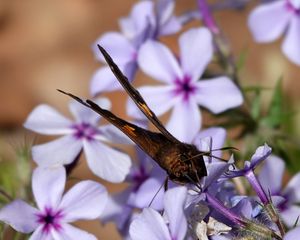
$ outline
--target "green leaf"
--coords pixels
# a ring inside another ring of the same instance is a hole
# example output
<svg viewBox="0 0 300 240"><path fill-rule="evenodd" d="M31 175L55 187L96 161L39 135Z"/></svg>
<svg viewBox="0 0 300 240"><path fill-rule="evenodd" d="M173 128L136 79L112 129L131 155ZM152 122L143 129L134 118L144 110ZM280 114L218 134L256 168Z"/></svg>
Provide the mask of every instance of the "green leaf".
<svg viewBox="0 0 300 240"><path fill-rule="evenodd" d="M266 117L262 119L261 123L270 127L271 128L278 128L285 120L287 116L287 115L283 110L283 100L282 81L282 77L280 77L280 78L277 82L276 87L275 87L271 102L268 109Z"/></svg>

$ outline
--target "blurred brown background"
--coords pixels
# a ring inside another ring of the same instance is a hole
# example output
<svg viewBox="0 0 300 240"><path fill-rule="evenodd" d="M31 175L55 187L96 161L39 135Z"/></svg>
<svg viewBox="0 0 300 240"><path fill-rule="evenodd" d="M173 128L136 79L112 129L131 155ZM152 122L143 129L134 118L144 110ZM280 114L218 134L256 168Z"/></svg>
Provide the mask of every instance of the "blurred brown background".
<svg viewBox="0 0 300 240"><path fill-rule="evenodd" d="M11 142L23 141L24 137L28 133L22 129L22 124L31 110L40 103L48 103L66 113L68 99L57 92L57 88L64 89L85 97L89 97L89 85L92 74L101 65L94 59L91 49L91 44L102 34L107 31L118 30L118 18L129 14L131 6L139 0L79 0L75 1L65 0L29 0L25 1L15 0L1 0L0 5L0 144L0 154L9 154L11 147ZM246 10L241 12L229 11L217 12L215 15L218 22L227 36L235 54L239 54L247 48L247 61L242 73L242 79L245 86L249 85L260 84L267 87L273 87L279 76L283 75L285 92L294 105L294 110L299 112L300 69L284 57L280 50L281 40L271 44L259 45L254 43L247 27L247 17L253 6L249 6ZM118 239L117 234L111 234L114 228L111 224L103 229L98 222L85 222L80 225L97 235L99 239ZM194 8L196 0L178 0L176 10L178 14L186 10ZM123 105L117 104L119 97L126 99L122 94L111 94L114 106L113 110L118 114L125 116ZM295 118L298 133L300 132L299 113ZM266 101L270 98L271 92L266 94ZM78 173L82 176L90 172L85 168L86 173ZM173 41L175 46L177 41Z"/></svg>

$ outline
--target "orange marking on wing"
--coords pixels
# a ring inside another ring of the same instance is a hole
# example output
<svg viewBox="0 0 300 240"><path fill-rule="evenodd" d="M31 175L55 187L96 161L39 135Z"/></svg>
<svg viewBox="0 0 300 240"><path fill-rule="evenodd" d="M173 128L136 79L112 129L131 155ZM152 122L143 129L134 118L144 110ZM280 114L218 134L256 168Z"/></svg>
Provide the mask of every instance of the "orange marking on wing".
<svg viewBox="0 0 300 240"><path fill-rule="evenodd" d="M150 116L152 117L153 116L150 109L143 103L139 103L140 107Z"/></svg>
<svg viewBox="0 0 300 240"><path fill-rule="evenodd" d="M135 131L135 128L132 127L128 125L125 125L121 128L123 128L125 132L126 132L132 136L136 137L137 136L134 131Z"/></svg>

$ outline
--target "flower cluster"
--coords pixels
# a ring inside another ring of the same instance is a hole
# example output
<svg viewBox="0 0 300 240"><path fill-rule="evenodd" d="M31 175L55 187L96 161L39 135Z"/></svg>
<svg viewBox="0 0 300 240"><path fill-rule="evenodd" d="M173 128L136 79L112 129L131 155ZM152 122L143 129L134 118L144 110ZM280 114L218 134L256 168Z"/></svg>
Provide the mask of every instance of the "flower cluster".
<svg viewBox="0 0 300 240"><path fill-rule="evenodd" d="M237 143L236 139L227 137L227 121L212 121L214 126L203 128L207 123L202 118L203 112L215 119L222 119L228 113L245 120L246 125L256 117L243 106L247 98L235 71L236 65L211 11L218 5L211 6L204 0L197 0L197 19L202 21L204 26L186 29L183 25L195 19L190 11L177 18L174 13L175 0L146 0L135 3L129 16L120 20L120 32L108 32L99 37L92 46L96 59L105 64L93 75L90 85L90 93L101 110L109 114L110 100L99 95L105 92L120 90L121 86L114 75L115 67L108 66L97 46L101 44L131 84L138 70L162 84L142 86L136 89L147 104L134 101L148 113L148 105L157 117L170 112L165 131L179 141L171 142L179 148L184 145L193 146L197 155L184 159L187 153L181 152L174 161L166 149L159 149L161 141L169 141L163 132L155 134L148 130L147 119L130 99L126 104L127 112L135 121L135 125L125 122L124 132L131 132L126 135L112 124L100 125L102 112L93 112L88 104L76 97L69 107L74 120L67 118L49 105L39 105L30 113L24 124L25 128L37 133L47 135L59 135L57 139L31 147L32 158L37 165L32 174L32 190L36 207L19 199L0 207L0 220L19 232L30 235L30 240L49 239L96 239L95 236L68 224L77 220L99 219L102 223L114 222L123 239L139 240L146 239L156 240L211 239L215 240L236 239L297 239L300 232L300 227L296 227L300 215L299 172L282 190L282 181L286 163L272 152L272 148L267 144L259 146L250 158L253 150L244 143L247 153L235 153L235 148L225 146L225 142ZM300 0L278 0L256 7L249 17L249 25L256 42L271 42L284 33L283 53L293 62L300 65ZM169 175L145 152L137 147L134 162L127 154L112 146L125 144L131 147L136 137L142 138L155 152L152 156L165 153L163 161L169 161L170 169L176 168L178 163L193 170L196 175L196 179L186 173L186 184L182 186ZM102 184L89 180L79 181L63 195L66 182L72 171L77 165L83 152L90 171L103 180L114 183L127 182L127 189L111 195ZM178 35L178 54L161 41L161 36ZM207 173L200 176L194 158L203 162ZM241 5L228 0L227 7L236 9ZM212 62L220 67L217 71L212 66ZM111 119L115 121L117 117L110 113ZM241 140L247 131L240 133ZM229 154L225 155L222 150L228 150ZM254 124L256 130L262 125ZM144 132L143 136L135 135Z"/></svg>

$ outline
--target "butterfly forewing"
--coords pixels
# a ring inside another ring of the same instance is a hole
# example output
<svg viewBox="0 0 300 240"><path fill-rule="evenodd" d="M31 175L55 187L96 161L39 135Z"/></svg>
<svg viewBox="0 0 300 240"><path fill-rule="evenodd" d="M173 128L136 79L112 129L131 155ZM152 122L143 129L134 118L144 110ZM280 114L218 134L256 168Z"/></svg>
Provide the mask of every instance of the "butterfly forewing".
<svg viewBox="0 0 300 240"><path fill-rule="evenodd" d="M100 50L111 69L113 73L117 79L137 106L152 123L156 126L159 131L163 134L170 140L175 142L179 142L178 141L170 132L168 132L157 117L149 107L143 98L140 94L129 82L127 78L118 67L110 56L106 51L106 50L99 45L98 44L99 50Z"/></svg>
<svg viewBox="0 0 300 240"><path fill-rule="evenodd" d="M123 87L139 108L144 114L157 128L161 132L153 132L130 123L118 117L109 111L102 108L94 102L90 100L84 101L75 95L59 90L61 92L71 97L80 103L91 109L105 118L105 119L118 128L125 134L163 168L167 173L170 179L180 184L191 183L197 183L202 177L207 175L206 167L203 158L203 152L200 152L194 145L183 143L178 140L170 133L164 127L156 116L148 106L140 94L130 83L106 51L102 47L98 45L100 50L105 58L111 69Z"/></svg>

